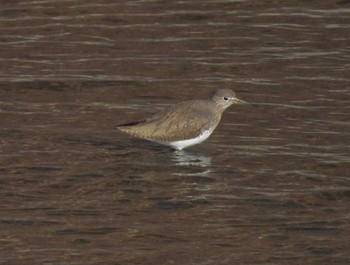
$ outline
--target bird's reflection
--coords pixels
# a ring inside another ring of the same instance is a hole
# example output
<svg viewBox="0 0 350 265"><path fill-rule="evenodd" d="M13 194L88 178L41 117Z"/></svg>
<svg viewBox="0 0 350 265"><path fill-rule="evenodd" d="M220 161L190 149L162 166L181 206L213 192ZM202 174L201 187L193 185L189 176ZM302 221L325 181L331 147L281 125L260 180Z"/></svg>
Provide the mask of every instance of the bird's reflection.
<svg viewBox="0 0 350 265"><path fill-rule="evenodd" d="M212 157L205 154L199 152L180 150L175 151L158 145L148 144L143 141L141 145L146 146L153 152L145 152L140 156L143 158L138 158L138 164L144 164L158 168L165 172L169 171L172 172L172 175L185 176L205 176L209 175L212 171ZM135 153L140 153L140 151L145 151L145 149L141 150L135 147Z"/></svg>
<svg viewBox="0 0 350 265"><path fill-rule="evenodd" d="M183 172L174 172L174 175L190 176L194 175L201 176L205 176L209 174L210 173L211 163L212 157L197 153L190 153L186 151L182 150L180 151L176 151L171 153L171 160L174 164L185 168L186 167L190 166L192 170L186 170Z"/></svg>
<svg viewBox="0 0 350 265"><path fill-rule="evenodd" d="M186 166L191 165L203 167L207 167L211 165L211 163L212 157L197 153L190 153L186 151L182 150L178 150L180 151L176 151L172 152L171 156L171 160L177 164L177 165Z"/></svg>

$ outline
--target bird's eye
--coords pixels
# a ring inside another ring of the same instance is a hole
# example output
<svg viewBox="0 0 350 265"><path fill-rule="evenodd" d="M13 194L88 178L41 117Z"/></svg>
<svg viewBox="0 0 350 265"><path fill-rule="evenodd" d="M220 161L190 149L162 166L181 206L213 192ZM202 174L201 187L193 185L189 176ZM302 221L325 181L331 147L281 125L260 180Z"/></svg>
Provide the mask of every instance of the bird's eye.
<svg viewBox="0 0 350 265"><path fill-rule="evenodd" d="M224 101L228 101L230 99L227 97L223 97Z"/></svg>

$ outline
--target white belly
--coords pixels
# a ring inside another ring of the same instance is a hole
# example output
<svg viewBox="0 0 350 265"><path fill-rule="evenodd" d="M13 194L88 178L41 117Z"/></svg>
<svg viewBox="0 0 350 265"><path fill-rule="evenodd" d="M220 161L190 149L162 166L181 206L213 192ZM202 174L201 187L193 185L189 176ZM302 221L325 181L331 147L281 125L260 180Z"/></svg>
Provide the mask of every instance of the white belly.
<svg viewBox="0 0 350 265"><path fill-rule="evenodd" d="M214 130L208 130L203 132L197 137L192 139L176 141L174 142L159 142L159 143L167 145L178 150L180 150L190 146L198 144L204 141L210 136L213 131Z"/></svg>

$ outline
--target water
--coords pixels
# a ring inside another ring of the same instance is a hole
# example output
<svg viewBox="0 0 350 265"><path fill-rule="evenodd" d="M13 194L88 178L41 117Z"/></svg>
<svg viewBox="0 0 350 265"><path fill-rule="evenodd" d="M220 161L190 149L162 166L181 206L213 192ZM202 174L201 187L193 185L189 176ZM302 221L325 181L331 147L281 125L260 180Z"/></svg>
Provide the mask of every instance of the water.
<svg viewBox="0 0 350 265"><path fill-rule="evenodd" d="M0 5L0 103L0 264L349 264L350 128L350 36L349 32L350 10L348 1L295 2L241 1L120 1L43 1L3 1ZM227 110L220 125L210 138L200 145L175 153L159 145L132 138L115 130L116 124L143 118L166 106L186 99L205 98L218 87L230 88L253 106L233 106Z"/></svg>

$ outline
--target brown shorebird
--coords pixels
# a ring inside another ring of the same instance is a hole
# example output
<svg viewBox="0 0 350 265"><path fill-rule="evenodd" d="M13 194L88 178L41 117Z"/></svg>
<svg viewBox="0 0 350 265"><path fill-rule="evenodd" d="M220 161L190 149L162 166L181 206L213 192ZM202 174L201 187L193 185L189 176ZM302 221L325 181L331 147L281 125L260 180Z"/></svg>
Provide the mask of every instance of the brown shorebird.
<svg viewBox="0 0 350 265"><path fill-rule="evenodd" d="M172 106L157 114L147 119L129 123L122 124L115 127L120 130L133 136L145 139L165 145L169 146L174 149L179 150L202 142L208 138L217 126L225 109L233 104L246 104L248 103L237 98L234 92L228 89L218 89L211 98L204 100L191 100L182 102Z"/></svg>

